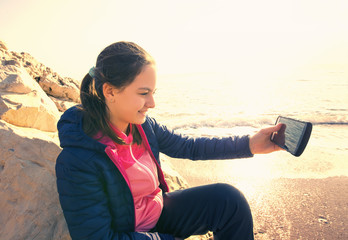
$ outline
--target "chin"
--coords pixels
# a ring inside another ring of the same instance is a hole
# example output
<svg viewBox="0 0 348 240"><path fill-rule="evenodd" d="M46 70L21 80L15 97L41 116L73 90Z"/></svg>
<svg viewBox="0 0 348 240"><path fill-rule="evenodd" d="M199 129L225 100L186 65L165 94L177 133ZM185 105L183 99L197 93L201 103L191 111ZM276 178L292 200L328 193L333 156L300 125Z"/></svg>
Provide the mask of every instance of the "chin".
<svg viewBox="0 0 348 240"><path fill-rule="evenodd" d="M139 124L140 125L144 123L146 119L146 116L139 118L134 121L133 124Z"/></svg>

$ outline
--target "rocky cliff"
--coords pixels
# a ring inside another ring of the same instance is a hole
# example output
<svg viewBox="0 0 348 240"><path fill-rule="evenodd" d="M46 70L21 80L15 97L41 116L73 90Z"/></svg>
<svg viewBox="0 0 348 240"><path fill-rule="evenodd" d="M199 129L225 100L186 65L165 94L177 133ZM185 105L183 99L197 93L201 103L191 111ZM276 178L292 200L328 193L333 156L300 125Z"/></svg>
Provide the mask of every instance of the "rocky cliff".
<svg viewBox="0 0 348 240"><path fill-rule="evenodd" d="M61 152L57 135L56 123L63 111L79 102L79 83L71 78L61 76L35 59L27 53L18 53L9 51L5 44L0 41L0 170L0 207L2 211L0 215L0 239L52 239L57 240L70 238L64 218L60 207L56 189L56 181L54 168L57 155ZM171 190L187 188L186 182L164 162L164 171Z"/></svg>

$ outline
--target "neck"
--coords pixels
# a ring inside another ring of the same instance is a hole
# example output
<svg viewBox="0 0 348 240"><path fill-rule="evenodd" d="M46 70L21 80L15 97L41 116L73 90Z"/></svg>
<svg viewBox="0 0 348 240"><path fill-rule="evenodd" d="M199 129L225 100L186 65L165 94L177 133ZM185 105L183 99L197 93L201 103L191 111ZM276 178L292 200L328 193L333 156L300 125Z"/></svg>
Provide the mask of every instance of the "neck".
<svg viewBox="0 0 348 240"><path fill-rule="evenodd" d="M128 135L130 131L131 127L130 124L129 124L122 126L116 125L112 123L111 124L114 129L116 129L116 131L124 133L126 135Z"/></svg>
<svg viewBox="0 0 348 240"><path fill-rule="evenodd" d="M127 134L127 130L128 130L130 124L128 123L117 122L117 124L114 120L113 122L111 118L109 121L109 125L111 126L120 132L124 132L122 133Z"/></svg>

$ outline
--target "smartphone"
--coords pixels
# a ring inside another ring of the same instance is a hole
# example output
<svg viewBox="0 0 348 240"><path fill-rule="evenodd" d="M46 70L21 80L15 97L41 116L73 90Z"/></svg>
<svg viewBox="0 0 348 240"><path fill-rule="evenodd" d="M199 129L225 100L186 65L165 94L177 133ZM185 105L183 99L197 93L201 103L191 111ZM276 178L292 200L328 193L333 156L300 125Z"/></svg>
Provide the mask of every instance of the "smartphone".
<svg viewBox="0 0 348 240"><path fill-rule="evenodd" d="M300 121L295 119L279 116L277 119L275 124L282 123L283 125L279 131L275 132L271 135L271 140L279 146L287 151L293 155L297 157L301 155L306 147L310 137L312 129L312 124L309 122Z"/></svg>

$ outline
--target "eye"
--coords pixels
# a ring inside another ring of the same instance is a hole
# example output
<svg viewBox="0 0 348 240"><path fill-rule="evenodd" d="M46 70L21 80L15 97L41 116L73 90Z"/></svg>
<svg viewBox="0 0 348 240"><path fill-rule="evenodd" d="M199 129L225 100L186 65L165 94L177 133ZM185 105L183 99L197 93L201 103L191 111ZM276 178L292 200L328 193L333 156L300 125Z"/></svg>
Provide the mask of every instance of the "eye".
<svg viewBox="0 0 348 240"><path fill-rule="evenodd" d="M152 91L154 92L148 91L144 92L140 92L139 94L145 96L151 93L152 93L153 96L156 92L156 90Z"/></svg>

